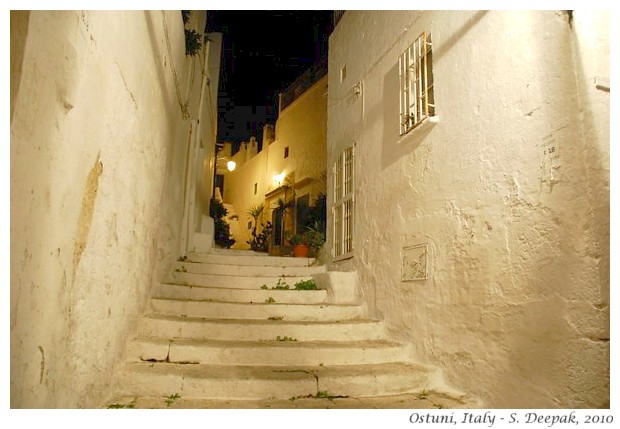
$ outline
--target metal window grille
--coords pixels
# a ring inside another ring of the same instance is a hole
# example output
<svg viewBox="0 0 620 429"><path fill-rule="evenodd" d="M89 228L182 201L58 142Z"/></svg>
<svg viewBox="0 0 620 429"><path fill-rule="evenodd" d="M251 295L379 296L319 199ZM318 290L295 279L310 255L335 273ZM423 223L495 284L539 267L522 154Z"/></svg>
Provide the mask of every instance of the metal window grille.
<svg viewBox="0 0 620 429"><path fill-rule="evenodd" d="M435 111L432 66L432 47L430 35L424 32L417 38L415 42L406 49L399 59L400 103L400 135L406 134L427 118L435 115Z"/></svg>
<svg viewBox="0 0 620 429"><path fill-rule="evenodd" d="M352 256L353 248L354 182L354 148L350 147L345 149L335 162L333 170L334 190L334 201L332 209L333 219L333 255L335 259L343 259Z"/></svg>

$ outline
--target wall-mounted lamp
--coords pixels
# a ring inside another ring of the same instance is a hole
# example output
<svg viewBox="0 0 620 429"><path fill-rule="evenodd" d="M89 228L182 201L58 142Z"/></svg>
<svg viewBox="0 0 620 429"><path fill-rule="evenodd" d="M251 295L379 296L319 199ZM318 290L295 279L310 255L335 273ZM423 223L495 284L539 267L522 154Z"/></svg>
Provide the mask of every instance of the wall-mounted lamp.
<svg viewBox="0 0 620 429"><path fill-rule="evenodd" d="M219 160L223 160L227 161L227 167L228 171L234 171L236 167L236 162L231 160L228 160L228 158L222 157L221 157L217 159Z"/></svg>
<svg viewBox="0 0 620 429"><path fill-rule="evenodd" d="M285 173L283 172L274 175L273 178L276 183L277 183L279 187L283 181L285 177Z"/></svg>

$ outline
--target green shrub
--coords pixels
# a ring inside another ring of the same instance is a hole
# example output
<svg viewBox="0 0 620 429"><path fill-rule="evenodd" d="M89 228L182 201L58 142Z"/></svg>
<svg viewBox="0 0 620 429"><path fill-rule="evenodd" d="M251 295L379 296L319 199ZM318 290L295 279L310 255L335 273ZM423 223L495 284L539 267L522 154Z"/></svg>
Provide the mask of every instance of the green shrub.
<svg viewBox="0 0 620 429"><path fill-rule="evenodd" d="M189 10L182 10L181 12L184 25L188 24L189 23L191 11Z"/></svg>
<svg viewBox="0 0 620 429"><path fill-rule="evenodd" d="M197 32L193 29L185 29L186 55L193 56L197 55L202 47L202 35Z"/></svg>
<svg viewBox="0 0 620 429"><path fill-rule="evenodd" d="M303 280L295 284L295 290L316 290L318 289L314 280L312 279L308 279L310 280Z"/></svg>
<svg viewBox="0 0 620 429"><path fill-rule="evenodd" d="M215 243L218 247L229 248L235 243L235 241L230 234L230 227L224 219L227 213L226 209L220 201L212 198L210 202L210 215L214 220L214 232L215 236L214 239Z"/></svg>

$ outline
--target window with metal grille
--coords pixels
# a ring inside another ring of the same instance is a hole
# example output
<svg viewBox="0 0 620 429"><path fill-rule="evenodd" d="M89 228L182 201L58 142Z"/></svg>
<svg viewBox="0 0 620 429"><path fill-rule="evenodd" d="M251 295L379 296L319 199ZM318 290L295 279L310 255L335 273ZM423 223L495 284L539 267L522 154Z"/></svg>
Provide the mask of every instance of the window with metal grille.
<svg viewBox="0 0 620 429"><path fill-rule="evenodd" d="M335 260L348 258L353 256L354 183L354 147L352 146L345 149L336 160L333 167L334 199L332 208L333 228L333 255Z"/></svg>
<svg viewBox="0 0 620 429"><path fill-rule="evenodd" d="M431 37L424 32L416 40L413 44L406 49L399 59L400 101L400 134L404 135L420 124L426 119L435 115L435 111L432 66L432 52Z"/></svg>

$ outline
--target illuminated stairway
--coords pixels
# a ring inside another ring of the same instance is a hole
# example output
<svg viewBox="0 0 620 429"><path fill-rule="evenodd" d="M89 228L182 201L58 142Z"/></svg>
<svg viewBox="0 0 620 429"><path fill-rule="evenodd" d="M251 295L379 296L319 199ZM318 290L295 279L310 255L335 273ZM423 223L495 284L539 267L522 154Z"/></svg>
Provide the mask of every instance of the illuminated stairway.
<svg viewBox="0 0 620 429"><path fill-rule="evenodd" d="M355 286L346 273L326 273L325 267L313 265L315 261L307 258L271 257L250 251L214 250L207 254L190 254L187 261L178 262L168 282L162 283L150 300L148 312L139 319L135 337L128 342L125 364L115 376L110 403L126 404L139 398L157 398L154 403L165 408L163 398L180 398L197 401L209 401L216 408L223 400L244 407L253 401L280 401L299 398L337 397L368 398L436 391L441 384L435 370L412 363L410 348L387 338L382 322L368 318L366 307L355 292ZM320 290L295 290L295 284L315 278Z"/></svg>

